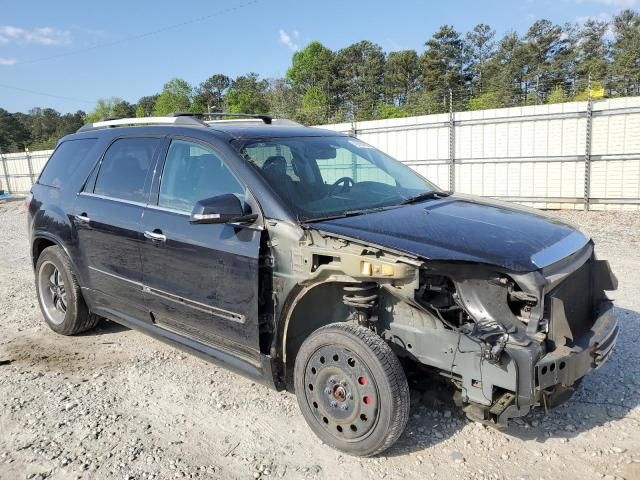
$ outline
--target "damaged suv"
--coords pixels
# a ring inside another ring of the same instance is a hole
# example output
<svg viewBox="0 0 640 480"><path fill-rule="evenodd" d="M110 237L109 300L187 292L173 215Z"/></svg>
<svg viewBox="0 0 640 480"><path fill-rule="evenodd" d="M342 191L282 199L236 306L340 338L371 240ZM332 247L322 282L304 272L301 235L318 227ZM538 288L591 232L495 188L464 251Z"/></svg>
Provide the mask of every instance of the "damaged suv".
<svg viewBox="0 0 640 480"><path fill-rule="evenodd" d="M60 334L72 335L92 328L102 316L165 341L275 388L295 391L302 413L314 433L326 443L349 454L367 456L384 451L401 435L409 415L408 371L427 383L432 372L454 385L456 401L471 419L500 425L537 407L550 408L569 397L584 375L608 360L619 331L608 292L618 286L607 262L596 258L593 243L583 232L533 210L511 204L442 191L414 171L354 137L264 116L208 121L193 115L178 114L168 117L114 120L89 124L61 140L28 198L30 236L38 299L47 325Z"/></svg>

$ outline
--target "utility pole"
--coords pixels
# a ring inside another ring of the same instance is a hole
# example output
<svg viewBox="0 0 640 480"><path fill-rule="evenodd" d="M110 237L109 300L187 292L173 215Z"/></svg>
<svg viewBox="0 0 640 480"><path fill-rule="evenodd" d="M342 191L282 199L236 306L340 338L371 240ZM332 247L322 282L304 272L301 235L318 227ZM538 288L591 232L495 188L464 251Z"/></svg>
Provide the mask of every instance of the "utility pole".
<svg viewBox="0 0 640 480"><path fill-rule="evenodd" d="M453 93L451 88L449 86L449 189L452 193L455 189L456 180L455 161L455 121L453 109Z"/></svg>
<svg viewBox="0 0 640 480"><path fill-rule="evenodd" d="M593 103L591 93L591 75L589 72L587 88L588 94L586 117L585 152L584 161L584 197L583 202L584 210L587 211L590 209L590 190L591 168L591 157L592 133Z"/></svg>

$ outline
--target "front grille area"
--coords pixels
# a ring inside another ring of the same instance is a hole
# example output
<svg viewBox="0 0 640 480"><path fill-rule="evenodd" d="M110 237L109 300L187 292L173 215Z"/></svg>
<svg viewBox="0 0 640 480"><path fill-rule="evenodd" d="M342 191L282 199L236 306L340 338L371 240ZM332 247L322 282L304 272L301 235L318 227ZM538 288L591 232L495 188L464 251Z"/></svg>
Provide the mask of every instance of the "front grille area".
<svg viewBox="0 0 640 480"><path fill-rule="evenodd" d="M592 269L592 262L589 260L565 279L546 296L545 307L550 323L549 339L557 346L566 345L571 346L590 330L594 321L593 308Z"/></svg>

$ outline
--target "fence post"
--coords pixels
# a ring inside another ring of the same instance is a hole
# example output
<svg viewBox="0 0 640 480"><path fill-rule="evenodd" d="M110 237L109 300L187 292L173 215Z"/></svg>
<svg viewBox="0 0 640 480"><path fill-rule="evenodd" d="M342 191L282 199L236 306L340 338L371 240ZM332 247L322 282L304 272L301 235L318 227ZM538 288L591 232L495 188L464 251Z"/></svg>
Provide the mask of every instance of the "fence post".
<svg viewBox="0 0 640 480"><path fill-rule="evenodd" d="M11 188L7 166L6 162L7 162L5 157L3 153L1 151L0 153L0 157L2 161L2 163L4 175L5 182L7 190L8 193L12 193Z"/></svg>
<svg viewBox="0 0 640 480"><path fill-rule="evenodd" d="M591 95L591 75L589 74L587 87L588 95L586 117L585 149L584 162L584 192L583 207L585 211L589 211L590 207L590 194L591 172L591 157L592 135L593 102Z"/></svg>
<svg viewBox="0 0 640 480"><path fill-rule="evenodd" d="M453 93L451 88L449 88L449 160L449 189L451 192L455 191L456 180L455 161L455 121L453 109Z"/></svg>
<svg viewBox="0 0 640 480"><path fill-rule="evenodd" d="M32 158L28 149L25 152L27 160L29 174L31 186L29 188L34 185L34 172L32 162Z"/></svg>

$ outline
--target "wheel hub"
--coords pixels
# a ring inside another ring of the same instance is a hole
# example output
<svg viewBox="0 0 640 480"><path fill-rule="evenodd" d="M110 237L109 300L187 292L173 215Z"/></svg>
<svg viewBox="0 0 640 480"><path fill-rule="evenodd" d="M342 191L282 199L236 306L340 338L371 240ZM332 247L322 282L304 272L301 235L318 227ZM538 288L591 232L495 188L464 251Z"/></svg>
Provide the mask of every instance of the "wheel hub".
<svg viewBox="0 0 640 480"><path fill-rule="evenodd" d="M358 440L367 435L376 424L378 407L378 389L369 370L358 356L346 349L338 346L324 346L314 353L308 362L305 374L306 396L309 406L320 425L333 435L344 440Z"/></svg>
<svg viewBox="0 0 640 480"><path fill-rule="evenodd" d="M47 261L41 265L38 273L39 291L40 299L47 317L52 323L59 324L63 322L67 311L67 293L63 275L54 263Z"/></svg>

